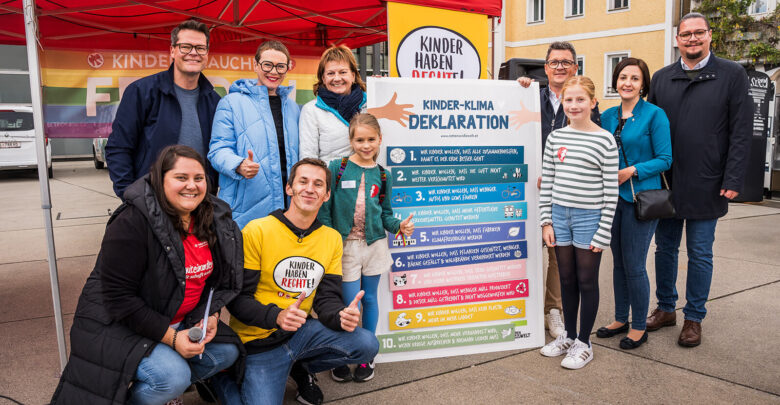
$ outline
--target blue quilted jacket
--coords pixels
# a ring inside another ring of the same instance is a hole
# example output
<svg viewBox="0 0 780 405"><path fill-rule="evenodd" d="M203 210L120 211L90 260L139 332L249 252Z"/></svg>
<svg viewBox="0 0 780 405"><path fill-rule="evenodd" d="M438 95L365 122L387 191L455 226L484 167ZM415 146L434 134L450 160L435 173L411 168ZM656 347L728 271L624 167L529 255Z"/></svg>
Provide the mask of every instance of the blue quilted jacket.
<svg viewBox="0 0 780 405"><path fill-rule="evenodd" d="M267 87L257 85L257 79L240 79L233 83L228 94L220 100L214 119L208 157L211 164L219 173L219 197L228 203L233 213L233 218L241 228L254 219L264 217L274 210L284 208L285 193L282 184L279 151L275 126L269 103ZM281 97L287 170L289 174L292 165L298 161L298 124L300 111L298 105L288 96L293 87L279 86L276 93ZM253 159L260 164L259 172L254 178L247 179L237 173L236 169L247 156L250 149L253 153Z"/></svg>

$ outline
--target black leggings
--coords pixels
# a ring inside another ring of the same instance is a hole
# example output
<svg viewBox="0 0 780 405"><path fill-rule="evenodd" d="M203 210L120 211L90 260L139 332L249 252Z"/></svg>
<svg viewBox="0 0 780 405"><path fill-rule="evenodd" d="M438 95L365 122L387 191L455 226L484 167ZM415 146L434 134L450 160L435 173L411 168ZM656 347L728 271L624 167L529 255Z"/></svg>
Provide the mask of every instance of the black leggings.
<svg viewBox="0 0 780 405"><path fill-rule="evenodd" d="M589 344L589 339L597 314L599 302L599 292L598 275L602 252L596 253L588 249L582 249L571 246L556 246L555 249L560 277L562 303L567 337L574 339L576 337L583 343ZM578 334L576 326L578 308L580 317L580 329Z"/></svg>

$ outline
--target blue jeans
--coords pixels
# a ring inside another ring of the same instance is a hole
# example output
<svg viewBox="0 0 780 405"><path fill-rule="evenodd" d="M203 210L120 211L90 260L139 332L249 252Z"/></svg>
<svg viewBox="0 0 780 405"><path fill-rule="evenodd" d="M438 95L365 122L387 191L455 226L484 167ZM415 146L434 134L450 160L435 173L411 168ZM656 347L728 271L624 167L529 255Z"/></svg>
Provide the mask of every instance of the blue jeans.
<svg viewBox="0 0 780 405"><path fill-rule="evenodd" d="M712 248L714 241L717 219L697 220L661 219L655 233L657 249L655 254L656 274L656 294L658 301L658 307L665 312L674 312L678 296L676 285L678 266L678 254L682 236L683 226L685 222L688 262L688 266L686 286L686 298L687 302L683 310L686 320L701 322L706 314L705 304L707 300L711 283L713 269Z"/></svg>
<svg viewBox="0 0 780 405"><path fill-rule="evenodd" d="M598 229L601 216L601 209L585 209L562 206L557 204L552 204L551 211L552 224L555 236L555 242L557 246L568 246L573 245L577 248L584 249L589 249L593 238Z"/></svg>
<svg viewBox="0 0 780 405"><path fill-rule="evenodd" d="M374 334L359 327L352 332L336 331L329 329L315 319L310 319L285 343L268 351L249 355L246 360L244 379L241 388L225 373L221 373L214 377L212 381L222 404L267 405L280 405L283 400L287 378L294 362L302 361L304 367L311 373L315 373L335 368L346 364L367 363L378 353L379 345Z"/></svg>
<svg viewBox="0 0 780 405"><path fill-rule="evenodd" d="M201 360L198 355L186 360L166 344L158 343L152 351L150 355L141 360L136 371L136 380L130 391L130 397L128 403L132 405L151 404L161 405L179 396L195 381L205 379L232 365L239 355L239 350L234 344L226 343L207 343ZM178 338L187 338L180 334Z"/></svg>
<svg viewBox="0 0 780 405"><path fill-rule="evenodd" d="M622 323L627 322L630 308L632 316L632 329L639 330L645 330L649 303L649 281L646 268L646 260L650 242L659 220L638 221L634 215L635 204L619 198L612 226L611 248L613 257L613 282L615 305L615 320Z"/></svg>

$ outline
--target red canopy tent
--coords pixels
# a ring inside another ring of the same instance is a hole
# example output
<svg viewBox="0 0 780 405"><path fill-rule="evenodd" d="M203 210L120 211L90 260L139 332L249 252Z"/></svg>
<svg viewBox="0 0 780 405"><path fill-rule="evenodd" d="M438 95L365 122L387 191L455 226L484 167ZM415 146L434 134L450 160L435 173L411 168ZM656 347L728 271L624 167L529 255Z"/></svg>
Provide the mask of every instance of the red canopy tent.
<svg viewBox="0 0 780 405"><path fill-rule="evenodd" d="M190 18L198 19L211 26L211 48L214 53L254 53L258 42L268 39L278 39L297 55L318 55L331 44L343 44L355 48L383 41L387 38L386 8L384 2L377 0L353 0L311 2L304 0L24 0L0 0L0 44L27 45L27 50L41 193L41 200L46 232L55 321L61 369L65 367L67 359L54 243L49 186L46 174L39 55L40 49L103 50L166 50L170 43L170 31L183 20ZM494 17L501 16L502 0L396 0L403 3L476 13Z"/></svg>
<svg viewBox="0 0 780 405"><path fill-rule="evenodd" d="M93 49L158 50L169 45L171 29L184 19L197 18L210 26L213 52L236 53L253 53L259 41L272 38L282 41L297 55L318 55L326 46L342 43L352 48L368 45L387 40L386 8L384 1L374 0L313 1L301 0L35 0L40 42L43 49ZM22 0L0 1L0 44L24 44L25 40ZM501 0L400 0L400 2L497 16L501 15Z"/></svg>

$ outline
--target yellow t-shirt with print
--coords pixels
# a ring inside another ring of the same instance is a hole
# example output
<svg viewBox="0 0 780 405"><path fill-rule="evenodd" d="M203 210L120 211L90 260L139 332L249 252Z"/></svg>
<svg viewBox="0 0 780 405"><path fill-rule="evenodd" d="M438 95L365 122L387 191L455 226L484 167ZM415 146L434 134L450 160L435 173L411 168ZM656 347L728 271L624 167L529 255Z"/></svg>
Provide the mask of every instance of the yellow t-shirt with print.
<svg viewBox="0 0 780 405"><path fill-rule="evenodd" d="M300 306L300 310L310 313L315 296L317 287L325 274L342 275L342 239L338 232L326 226L322 226L303 238L296 235L284 224L271 215L250 222L243 228L244 264L245 269L260 271L260 278L253 298L259 302L265 304L274 304L283 310L296 301L301 292L306 292L306 297ZM273 333L276 329L266 329L247 325L232 317L229 325L239 336L244 343L257 339L262 339Z"/></svg>

